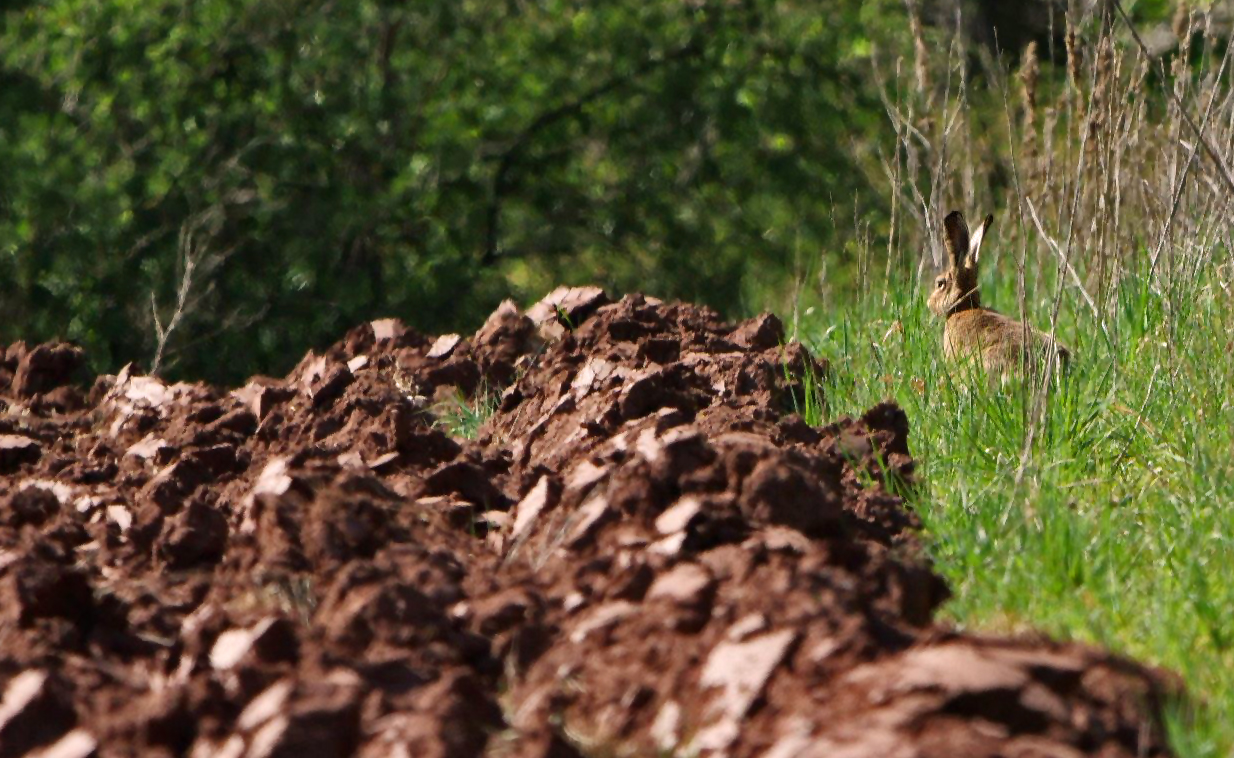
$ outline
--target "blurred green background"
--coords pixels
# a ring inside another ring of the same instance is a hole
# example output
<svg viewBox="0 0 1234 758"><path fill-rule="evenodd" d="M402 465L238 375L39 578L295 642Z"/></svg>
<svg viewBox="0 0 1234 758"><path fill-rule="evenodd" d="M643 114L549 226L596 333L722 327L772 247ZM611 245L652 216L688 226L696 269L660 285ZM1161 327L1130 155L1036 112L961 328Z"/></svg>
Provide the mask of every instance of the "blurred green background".
<svg viewBox="0 0 1234 758"><path fill-rule="evenodd" d="M168 342L163 373L230 383L256 372L282 373L310 347L329 343L363 320L393 314L428 332L472 329L505 296L527 303L558 283L598 282L617 293L636 290L709 303L731 316L785 304L805 270L843 284L861 253L886 247L889 194L882 168L896 141L874 70L912 70L913 41L904 0L805 2L738 0L431 2L240 0L51 0L8 4L0 17L0 342L65 338L86 346L95 370L114 370L131 359L150 367L159 333L175 319L179 293L185 307ZM1058 37L1065 1L1007 2L924 2L922 18L944 25L960 10L973 61L1020 49L1031 38ZM1130 3L1140 18L1163 18L1167 3Z"/></svg>

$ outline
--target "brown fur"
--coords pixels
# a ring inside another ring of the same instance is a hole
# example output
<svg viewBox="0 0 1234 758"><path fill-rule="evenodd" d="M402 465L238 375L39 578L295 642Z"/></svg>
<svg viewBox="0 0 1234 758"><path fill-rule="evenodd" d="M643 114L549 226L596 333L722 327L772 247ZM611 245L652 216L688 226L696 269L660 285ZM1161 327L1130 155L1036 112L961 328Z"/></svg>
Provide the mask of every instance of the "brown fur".
<svg viewBox="0 0 1234 758"><path fill-rule="evenodd" d="M1026 369L1033 374L1045 365L1045 361L1057 361L1055 371L1067 368L1071 352L1048 335L988 308L982 307L978 287L978 266L981 244L993 218L988 215L972 237L960 211L952 211L944 221L944 240L948 253L948 268L937 277L928 301L931 311L945 319L943 346L947 359L978 358L989 375L1005 378Z"/></svg>

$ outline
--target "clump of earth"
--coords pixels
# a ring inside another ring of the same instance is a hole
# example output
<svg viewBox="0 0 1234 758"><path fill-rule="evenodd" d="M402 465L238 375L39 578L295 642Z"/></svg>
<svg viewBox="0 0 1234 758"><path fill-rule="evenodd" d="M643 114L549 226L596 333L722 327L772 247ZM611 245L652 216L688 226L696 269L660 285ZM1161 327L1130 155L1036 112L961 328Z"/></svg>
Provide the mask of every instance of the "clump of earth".
<svg viewBox="0 0 1234 758"><path fill-rule="evenodd" d="M614 302L596 288L561 288L525 312L507 301L471 336L428 337L391 318L360 325L323 353L310 352L286 378L255 377L237 389L167 382L129 367L114 376L83 377L83 352L68 344L10 345L0 356L0 758L11 756L539 756L1166 756L1161 708L1172 678L1095 648L1042 638L975 636L934 619L949 592L920 547L918 519L902 498L917 485L906 415L891 402L812 428L797 413L828 367L787 337L774 315L731 324L706 308L631 295ZM489 395L495 410L470 440L449 435L452 397L480 403Z"/></svg>

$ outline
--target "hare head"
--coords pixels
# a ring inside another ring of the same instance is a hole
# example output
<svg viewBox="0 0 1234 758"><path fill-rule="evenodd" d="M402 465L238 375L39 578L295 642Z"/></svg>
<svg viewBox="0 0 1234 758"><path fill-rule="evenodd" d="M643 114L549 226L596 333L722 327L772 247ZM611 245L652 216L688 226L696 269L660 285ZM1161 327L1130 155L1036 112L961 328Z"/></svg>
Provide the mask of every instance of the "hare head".
<svg viewBox="0 0 1234 758"><path fill-rule="evenodd" d="M943 236L948 255L948 268L936 277L928 302L929 309L937 315L944 318L960 311L981 307L978 289L978 264L981 245L986 232L993 221L992 215L987 215L978 229L970 235L969 229L961 211L952 211L943 221Z"/></svg>

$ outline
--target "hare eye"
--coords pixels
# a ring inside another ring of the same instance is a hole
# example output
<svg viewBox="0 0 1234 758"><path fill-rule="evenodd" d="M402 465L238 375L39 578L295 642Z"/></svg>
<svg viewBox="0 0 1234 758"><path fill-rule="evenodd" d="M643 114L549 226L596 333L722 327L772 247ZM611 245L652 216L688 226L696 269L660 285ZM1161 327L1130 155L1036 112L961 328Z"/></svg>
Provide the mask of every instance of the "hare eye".
<svg viewBox="0 0 1234 758"><path fill-rule="evenodd" d="M938 290L943 288L945 284L945 280L940 279L936 282L936 286Z"/></svg>

